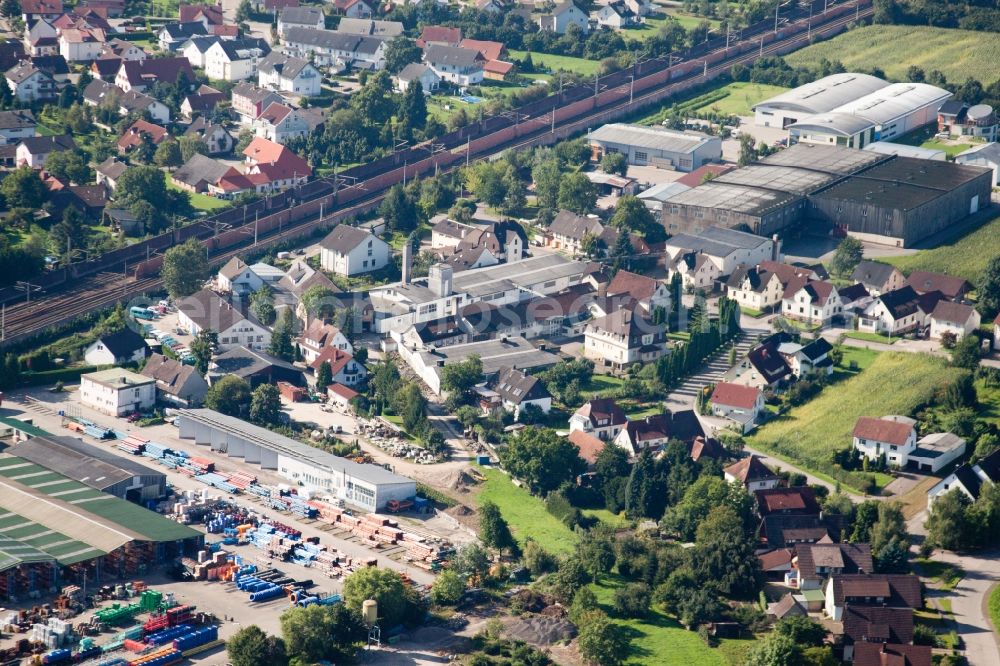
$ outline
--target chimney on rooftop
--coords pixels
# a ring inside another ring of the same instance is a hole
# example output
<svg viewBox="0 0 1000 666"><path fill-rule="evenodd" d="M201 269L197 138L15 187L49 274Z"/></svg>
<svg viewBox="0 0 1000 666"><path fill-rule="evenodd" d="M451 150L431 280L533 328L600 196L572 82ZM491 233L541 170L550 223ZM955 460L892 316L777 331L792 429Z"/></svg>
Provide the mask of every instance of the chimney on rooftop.
<svg viewBox="0 0 1000 666"><path fill-rule="evenodd" d="M402 251L402 271L401 282L404 284L409 284L411 279L412 265L412 260L411 256L412 252L412 246L409 238L404 243Z"/></svg>

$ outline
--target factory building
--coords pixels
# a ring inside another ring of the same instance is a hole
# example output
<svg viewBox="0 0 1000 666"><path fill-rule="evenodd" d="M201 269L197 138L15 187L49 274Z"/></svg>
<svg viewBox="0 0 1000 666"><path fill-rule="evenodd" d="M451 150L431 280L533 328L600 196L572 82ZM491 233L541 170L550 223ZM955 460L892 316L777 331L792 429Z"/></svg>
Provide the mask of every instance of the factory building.
<svg viewBox="0 0 1000 666"><path fill-rule="evenodd" d="M762 236L770 236L801 222L806 211L808 195L829 184L881 161L884 157L873 153L802 144L790 147L751 165L724 174L670 198L663 203L662 221L670 234L699 232L713 226L743 229Z"/></svg>
<svg viewBox="0 0 1000 666"><path fill-rule="evenodd" d="M857 73L837 73L785 92L759 103L753 107L756 125L764 127L775 127L783 129L810 116L829 112L843 105L888 86L888 82L870 75Z"/></svg>
<svg viewBox="0 0 1000 666"><path fill-rule="evenodd" d="M603 126L587 134L593 160L599 162L605 154L619 153L625 155L628 165L651 166L685 172L690 172L707 163L722 161L722 145L719 137L696 132L674 130L663 127L612 123Z"/></svg>
<svg viewBox="0 0 1000 666"><path fill-rule="evenodd" d="M158 514L90 487L21 457L0 455L0 600L12 602L58 591L62 585L87 583L92 586L124 577L142 575L151 567L184 556L194 556L204 543L204 535Z"/></svg>
<svg viewBox="0 0 1000 666"><path fill-rule="evenodd" d="M987 169L828 145L799 143L742 169L736 170L665 200L661 218L669 233L696 233L712 225L746 230L767 237L793 226L808 224L828 228L835 227L875 242L907 247L988 206L992 173Z"/></svg>
<svg viewBox="0 0 1000 666"><path fill-rule="evenodd" d="M372 464L360 464L334 455L290 438L209 409L188 409L178 411L176 422L180 438L189 439L235 458L241 458L247 463L274 470L290 481L367 511L382 510L390 500L402 500L414 497L416 493L415 481Z"/></svg>
<svg viewBox="0 0 1000 666"><path fill-rule="evenodd" d="M87 486L122 499L137 503L159 500L166 495L166 475L142 464L129 457L119 456L73 437L46 435L29 438L9 450L12 454L65 476Z"/></svg>
<svg viewBox="0 0 1000 666"><path fill-rule="evenodd" d="M992 172L988 169L945 162L902 157L895 157L825 189L810 197L809 217L811 221L828 223L863 239L907 248L990 205Z"/></svg>
<svg viewBox="0 0 1000 666"><path fill-rule="evenodd" d="M828 144L862 149L873 142L893 139L937 120L938 110L952 95L949 91L926 83L893 83L868 94L843 104L827 112L812 115L798 121L788 127L790 143Z"/></svg>

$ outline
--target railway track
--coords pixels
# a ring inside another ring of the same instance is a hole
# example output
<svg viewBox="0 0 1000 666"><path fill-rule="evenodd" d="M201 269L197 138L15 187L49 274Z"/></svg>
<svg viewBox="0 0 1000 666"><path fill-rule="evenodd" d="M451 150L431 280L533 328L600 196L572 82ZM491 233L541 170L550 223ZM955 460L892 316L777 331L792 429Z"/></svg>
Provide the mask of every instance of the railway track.
<svg viewBox="0 0 1000 666"><path fill-rule="evenodd" d="M521 125L535 127L512 140L468 158L470 162L482 160L505 150L524 149L548 143L588 128L595 122L625 115L718 76L737 64L747 64L763 56L780 55L808 44L810 33L834 33L853 22L870 17L874 10L871 5L863 6L856 0L856 9L814 26L809 18L811 31L798 31L755 49L724 58L714 64L705 66L701 74L687 73L679 78L634 94L630 91L634 81L600 90L601 94L618 91L619 98L561 122L549 122L550 113L524 118ZM26 339L51 327L63 325L86 313L108 307L118 302L126 302L162 288L162 280L158 274L145 277L128 276L124 273L103 272L76 280L75 284L39 299L4 305L0 321L0 345L8 345ZM267 246L305 235L318 226L327 225L378 206L387 190L387 186L326 215L310 214L289 223L275 233L269 233L258 238L257 246ZM221 264L255 245L248 241L211 254L212 264ZM714 50L693 58L691 62L706 62L720 51L727 51L734 46ZM447 173L465 163L460 161L440 169ZM762 43L765 31L758 31ZM742 41L753 43L752 36ZM800 19L792 25L804 22Z"/></svg>

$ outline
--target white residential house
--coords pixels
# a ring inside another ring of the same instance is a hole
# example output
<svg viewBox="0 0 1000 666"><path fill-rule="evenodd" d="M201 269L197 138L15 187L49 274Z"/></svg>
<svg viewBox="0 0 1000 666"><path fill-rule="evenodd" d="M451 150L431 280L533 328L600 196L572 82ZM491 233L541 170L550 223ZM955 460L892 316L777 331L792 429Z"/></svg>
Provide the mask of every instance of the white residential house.
<svg viewBox="0 0 1000 666"><path fill-rule="evenodd" d="M729 483L739 483L751 494L759 490L768 490L778 487L781 483L782 479L775 474L755 455L752 454L725 468L724 469L724 479Z"/></svg>
<svg viewBox="0 0 1000 666"><path fill-rule="evenodd" d="M552 398L545 386L538 378L513 368L501 368L496 379L491 385L490 391L495 394L500 406L507 411L512 413L515 421L519 420L522 411L530 405L536 407L543 413L550 413Z"/></svg>
<svg viewBox="0 0 1000 666"><path fill-rule="evenodd" d="M103 39L98 39L90 30L70 28L61 31L58 38L59 52L68 63L79 62L91 62L100 56L104 45Z"/></svg>
<svg viewBox="0 0 1000 666"><path fill-rule="evenodd" d="M279 144L283 144L290 139L307 136L311 130L311 126L299 111L283 104L273 103L252 123L254 134Z"/></svg>
<svg viewBox="0 0 1000 666"><path fill-rule="evenodd" d="M749 268L742 266L733 271L726 283L726 293L727 297L737 302L741 307L761 312L781 304L784 287L781 279L777 274L758 267Z"/></svg>
<svg viewBox="0 0 1000 666"><path fill-rule="evenodd" d="M209 290L204 289L177 302L178 314L178 327L184 330L191 335L196 335L202 330L210 329L218 333L218 351L227 351L240 345L255 350L266 350L271 342L271 331L251 316L246 316L226 300Z"/></svg>
<svg viewBox="0 0 1000 666"><path fill-rule="evenodd" d="M720 275L729 275L740 266L757 266L763 262L780 260L780 245L772 239L723 227L708 227L696 233L682 233L674 235L666 241L665 247L667 266L675 261L679 255L690 252L703 254L708 257L718 266Z"/></svg>
<svg viewBox="0 0 1000 666"><path fill-rule="evenodd" d="M604 226L598 217L590 215L582 216L567 210L560 210L546 230L546 245L558 249L562 249L573 255L581 254L583 240L590 237L600 237L604 231Z"/></svg>
<svg viewBox="0 0 1000 666"><path fill-rule="evenodd" d="M16 144L25 138L33 137L36 132L37 123L31 110L20 110L0 111L0 143L9 144Z"/></svg>
<svg viewBox="0 0 1000 666"><path fill-rule="evenodd" d="M832 283L824 281L810 281L796 289L792 287L786 290L782 303L782 316L816 326L827 326L832 322L833 318L841 315L843 311L843 306L836 287Z"/></svg>
<svg viewBox="0 0 1000 666"><path fill-rule="evenodd" d="M309 60L319 67L331 67L341 70L356 66L366 68L383 69L385 62L385 54L386 40L380 37L361 35L309 28L288 28L282 44L282 51L288 55Z"/></svg>
<svg viewBox="0 0 1000 666"><path fill-rule="evenodd" d="M339 14L349 18L370 18L373 14L372 5L364 0L333 0L333 4L335 11Z"/></svg>
<svg viewBox="0 0 1000 666"><path fill-rule="evenodd" d="M365 366L356 361L351 353L332 347L327 347L309 364L315 373L324 362L330 362L333 381L346 386L355 386L364 381L369 374Z"/></svg>
<svg viewBox="0 0 1000 666"><path fill-rule="evenodd" d="M40 169L44 167L48 156L53 152L76 149L76 144L70 135L59 135L57 136L40 136L23 139L18 145L15 152L16 165L21 166L28 166L34 169Z"/></svg>
<svg viewBox="0 0 1000 666"><path fill-rule="evenodd" d="M763 393L759 388L732 383L721 382L715 385L710 401L712 414L734 421L741 429L745 433L753 429L765 404Z"/></svg>
<svg viewBox="0 0 1000 666"><path fill-rule="evenodd" d="M87 364L92 366L123 365L140 362L145 358L148 351L148 347L143 337L126 326L120 331L103 335L88 346L84 352L84 358Z"/></svg>
<svg viewBox="0 0 1000 666"><path fill-rule="evenodd" d="M952 332L959 339L978 329L981 322L980 314L975 308L969 305L946 300L940 300L931 312L929 317L930 325L930 339L939 340L945 332Z"/></svg>
<svg viewBox="0 0 1000 666"><path fill-rule="evenodd" d="M395 89L401 93L405 93L411 84L417 82L421 85L424 92L428 94L438 89L441 82L441 77L429 65L421 63L410 63L394 76Z"/></svg>
<svg viewBox="0 0 1000 666"><path fill-rule="evenodd" d="M1000 451L996 451L974 464L966 463L956 468L953 473L943 479L928 492L928 507L930 508L935 500L945 493L956 490L965 494L972 502L979 498L982 488L1000 481Z"/></svg>
<svg viewBox="0 0 1000 666"><path fill-rule="evenodd" d="M860 313L857 324L858 330L893 336L898 336L923 329L927 324L927 313L923 310L920 296L908 285L898 289L883 293L876 298Z"/></svg>
<svg viewBox="0 0 1000 666"><path fill-rule="evenodd" d="M540 30L554 32L558 34L565 34L571 25L575 25L584 33L589 32L589 18L586 13L579 9L572 0L565 0L554 8L550 14L543 15L538 17L538 23Z"/></svg>
<svg viewBox="0 0 1000 666"><path fill-rule="evenodd" d="M594 20L599 28L609 28L615 30L619 30L641 24L641 20L631 9L626 6L625 2L612 2L603 6L597 11L592 14Z"/></svg>
<svg viewBox="0 0 1000 666"><path fill-rule="evenodd" d="M339 328L328 322L321 319L314 319L299 337L297 343L303 358L307 364L311 364L327 349L337 349L353 356L354 348L348 339Z"/></svg>
<svg viewBox="0 0 1000 666"><path fill-rule="evenodd" d="M243 38L234 40L221 40L210 47L205 54L205 71L208 78L235 82L257 77L258 62L270 52L270 48L264 40L259 38Z"/></svg>
<svg viewBox="0 0 1000 666"><path fill-rule="evenodd" d="M6 83L18 101L24 102L43 101L53 100L58 96L58 92L55 81L51 75L33 66L28 60L5 72Z"/></svg>
<svg viewBox="0 0 1000 666"><path fill-rule="evenodd" d="M611 398L593 398L576 410L569 420L569 432L580 430L593 435L604 441L614 441L627 424L628 419L623 409Z"/></svg>
<svg viewBox="0 0 1000 666"><path fill-rule="evenodd" d="M197 36L190 39L179 48L179 52L189 61L192 67L206 69L208 51L217 43L223 40L216 36Z"/></svg>
<svg viewBox="0 0 1000 666"><path fill-rule="evenodd" d="M720 266L707 255L700 252L685 252L678 255L670 265L670 277L678 273L681 277L682 283L686 289L703 290L712 291L716 281L722 276Z"/></svg>
<svg viewBox="0 0 1000 666"><path fill-rule="evenodd" d="M81 375L80 398L82 404L104 414L117 417L152 408L156 400L156 385L155 380L134 372L119 368L108 369Z"/></svg>
<svg viewBox="0 0 1000 666"><path fill-rule="evenodd" d="M308 60L285 55L274 50L258 63L258 83L260 87L305 97L319 95L321 91L321 74Z"/></svg>
<svg viewBox="0 0 1000 666"><path fill-rule="evenodd" d="M637 312L622 308L607 315L594 319L587 324L585 331L584 355L589 358L606 366L621 369L636 363L645 363L654 361L666 352L665 341L665 327L654 323Z"/></svg>
<svg viewBox="0 0 1000 666"><path fill-rule="evenodd" d="M219 271L216 278L216 282L220 291L241 295L248 295L258 290L264 285L264 281L256 274L250 266L237 257L232 257Z"/></svg>
<svg viewBox="0 0 1000 666"><path fill-rule="evenodd" d="M378 270L389 264L390 256L388 244L367 231L341 223L321 241L321 265L324 270L347 276L360 274Z"/></svg>
<svg viewBox="0 0 1000 666"><path fill-rule="evenodd" d="M279 14L277 24L277 32L279 37L283 38L289 28L298 27L321 29L325 28L325 21L323 13L321 9L317 7L285 7Z"/></svg>
<svg viewBox="0 0 1000 666"><path fill-rule="evenodd" d="M853 431L853 447L870 460L876 460L884 456L890 465L904 467L908 463L909 455L916 449L917 434L914 420L905 416L893 415L880 418L866 417L859 418Z"/></svg>
<svg viewBox="0 0 1000 666"><path fill-rule="evenodd" d="M484 77L484 71L485 59L478 50L433 44L426 47L424 54L424 62L444 81L464 87L481 83Z"/></svg>

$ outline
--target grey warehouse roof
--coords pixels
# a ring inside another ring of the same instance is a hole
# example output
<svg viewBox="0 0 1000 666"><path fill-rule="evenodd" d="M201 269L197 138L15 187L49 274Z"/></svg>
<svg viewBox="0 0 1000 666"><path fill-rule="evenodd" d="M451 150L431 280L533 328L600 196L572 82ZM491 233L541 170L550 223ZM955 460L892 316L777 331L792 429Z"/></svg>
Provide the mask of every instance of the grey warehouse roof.
<svg viewBox="0 0 1000 666"><path fill-rule="evenodd" d="M433 368L435 372L440 372L436 361L443 360L445 365L463 361L472 355L478 355L482 362L484 376L497 374L502 368L516 368L522 370L550 366L556 364L561 358L556 354L538 349L522 337L511 337L504 339L496 339L457 345L444 346L427 352L418 352L425 366Z"/></svg>
<svg viewBox="0 0 1000 666"><path fill-rule="evenodd" d="M754 111L764 108L770 108L816 114L830 111L839 106L873 92L889 85L886 81L870 75L858 73L839 73L822 78L810 83L785 92L759 103L753 107Z"/></svg>
<svg viewBox="0 0 1000 666"><path fill-rule="evenodd" d="M9 453L52 470L93 488L102 490L136 476L155 477L166 477L163 473L141 464L130 458L119 456L75 438L60 436L40 436L28 439L11 448Z"/></svg>
<svg viewBox="0 0 1000 666"><path fill-rule="evenodd" d="M346 474L363 481L378 485L410 484L414 482L410 479L394 473L374 464L361 464L342 458L234 417L222 414L210 409L185 409L178 412L180 417L225 433L234 435L263 448L281 455L286 455L326 471Z"/></svg>
<svg viewBox="0 0 1000 666"><path fill-rule="evenodd" d="M712 182L743 185L775 190L797 194L805 194L813 191L831 182L837 175L795 167L761 164L752 164L740 169L735 170L715 178Z"/></svg>
<svg viewBox="0 0 1000 666"><path fill-rule="evenodd" d="M886 157L840 146L799 143L777 152L761 160L756 164L788 166L844 175L852 174L879 162L886 161Z"/></svg>
<svg viewBox="0 0 1000 666"><path fill-rule="evenodd" d="M800 198L794 194L747 186L722 183L717 183L713 180L674 196L666 201L664 205L684 205L696 207L725 209L730 211L752 215L762 215L772 210L783 206Z"/></svg>
<svg viewBox="0 0 1000 666"><path fill-rule="evenodd" d="M718 138L695 132L682 132L661 127L656 127L614 123L602 126L588 135L589 140L603 143L620 144L643 147L650 149L683 153L689 153L713 140L718 142Z"/></svg>
<svg viewBox="0 0 1000 666"><path fill-rule="evenodd" d="M926 83L911 83L894 83L838 107L835 111L859 116L879 125L889 123L905 115L928 105L940 105L952 95L949 91Z"/></svg>
<svg viewBox="0 0 1000 666"><path fill-rule="evenodd" d="M794 129L801 131L816 131L835 134L839 136L848 137L858 134L874 127L875 123L861 116L843 112L829 112L810 116L789 126L789 130Z"/></svg>
<svg viewBox="0 0 1000 666"><path fill-rule="evenodd" d="M516 286L524 288L544 282L575 275L582 275L587 269L587 263L570 260L558 254L549 254L528 258L517 262L501 264L484 269L465 271L455 276L453 283L455 291L474 295L489 294Z"/></svg>
<svg viewBox="0 0 1000 666"><path fill-rule="evenodd" d="M667 241L668 246L678 247L697 252L704 252L713 256L726 256L737 250L744 249L754 249L770 240L757 235L723 227L708 227L698 233L690 234L678 234Z"/></svg>

